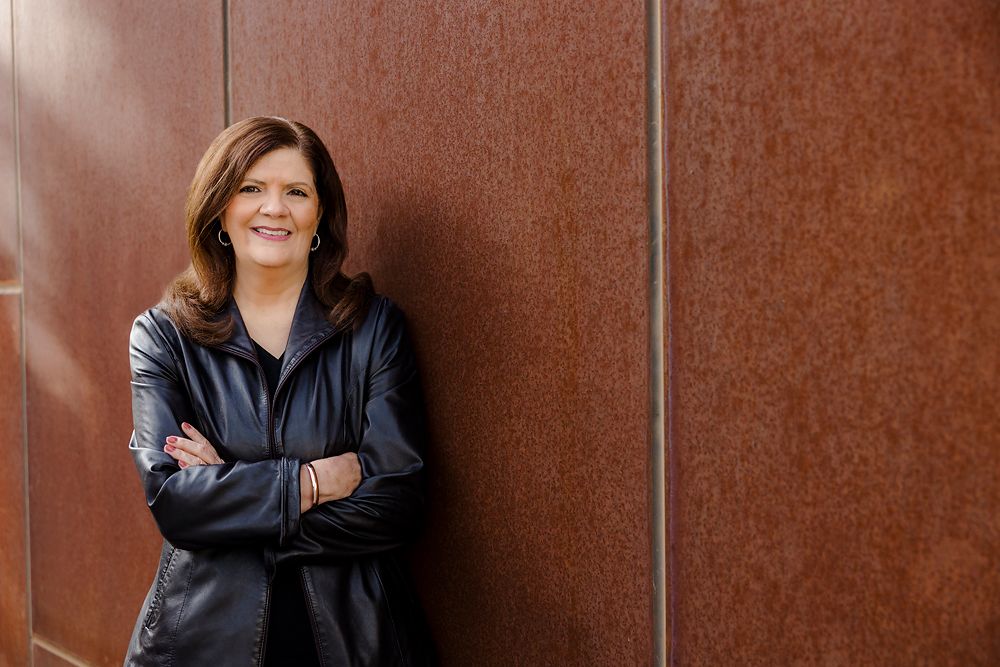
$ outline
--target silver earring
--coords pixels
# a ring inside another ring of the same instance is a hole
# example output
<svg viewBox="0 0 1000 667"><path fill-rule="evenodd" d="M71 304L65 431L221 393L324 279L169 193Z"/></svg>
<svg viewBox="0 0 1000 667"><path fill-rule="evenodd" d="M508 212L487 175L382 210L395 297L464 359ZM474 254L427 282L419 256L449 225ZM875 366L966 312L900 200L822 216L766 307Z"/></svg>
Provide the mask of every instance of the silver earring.
<svg viewBox="0 0 1000 667"><path fill-rule="evenodd" d="M222 235L225 231L220 228L217 235L219 240L220 244L224 246L228 246L232 245L231 242L232 241L228 242L224 241Z"/></svg>
<svg viewBox="0 0 1000 667"><path fill-rule="evenodd" d="M321 240L317 232L315 235L314 233L315 245L310 245L310 250L311 252L317 250L321 242Z"/></svg>

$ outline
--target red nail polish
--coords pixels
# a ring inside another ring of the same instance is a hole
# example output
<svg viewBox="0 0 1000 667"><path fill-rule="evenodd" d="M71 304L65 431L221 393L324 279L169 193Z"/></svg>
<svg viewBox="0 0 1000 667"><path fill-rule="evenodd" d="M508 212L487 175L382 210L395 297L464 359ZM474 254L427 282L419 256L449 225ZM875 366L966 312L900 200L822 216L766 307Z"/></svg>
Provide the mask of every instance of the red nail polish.
<svg viewBox="0 0 1000 667"><path fill-rule="evenodd" d="M165 439L170 443L173 443L177 441L177 437L175 436L169 436Z"/></svg>
<svg viewBox="0 0 1000 667"><path fill-rule="evenodd" d="M165 445L165 451L170 452L175 450L176 449L173 445L167 444L169 445Z"/></svg>
<svg viewBox="0 0 1000 667"><path fill-rule="evenodd" d="M185 429L190 429L191 427L189 423L183 421L182 426Z"/></svg>
<svg viewBox="0 0 1000 667"><path fill-rule="evenodd" d="M185 468L189 465L185 462L181 461L180 463L179 461L179 465L181 468Z"/></svg>

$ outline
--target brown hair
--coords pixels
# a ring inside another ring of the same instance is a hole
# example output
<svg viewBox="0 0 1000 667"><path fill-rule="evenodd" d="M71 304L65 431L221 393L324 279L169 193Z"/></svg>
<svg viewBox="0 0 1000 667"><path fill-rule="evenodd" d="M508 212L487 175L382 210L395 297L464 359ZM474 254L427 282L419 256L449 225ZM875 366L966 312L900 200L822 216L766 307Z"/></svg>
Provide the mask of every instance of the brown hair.
<svg viewBox="0 0 1000 667"><path fill-rule="evenodd" d="M187 194L185 214L191 265L174 279L165 292L161 305L182 332L190 338L204 345L218 344L230 337L234 323L222 311L233 289L235 278L235 257L231 247L222 246L217 240L221 215L251 166L266 153L279 148L291 147L300 151L311 167L322 212L317 230L321 242L316 251L310 253L309 280L318 299L328 309L327 318L336 328L352 327L363 318L374 289L370 275L364 272L349 278L340 269L347 254L347 210L342 185L329 152L316 134L306 125L279 117L258 116L245 119L229 126L215 138L201 159Z"/></svg>

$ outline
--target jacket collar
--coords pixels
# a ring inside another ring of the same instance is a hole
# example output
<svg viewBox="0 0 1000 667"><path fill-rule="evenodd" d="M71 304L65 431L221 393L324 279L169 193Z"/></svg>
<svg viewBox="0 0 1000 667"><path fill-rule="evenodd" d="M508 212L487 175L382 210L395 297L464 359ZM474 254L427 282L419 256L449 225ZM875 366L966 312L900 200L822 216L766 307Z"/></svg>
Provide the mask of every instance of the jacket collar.
<svg viewBox="0 0 1000 667"><path fill-rule="evenodd" d="M282 369L297 362L299 358L314 348L318 341L325 339L335 332L333 325L326 319L324 306L315 295L309 274L303 284L295 309L283 357ZM234 297L230 295L223 311L231 317L234 324L231 337L217 346L221 349L241 355L256 358L256 351Z"/></svg>

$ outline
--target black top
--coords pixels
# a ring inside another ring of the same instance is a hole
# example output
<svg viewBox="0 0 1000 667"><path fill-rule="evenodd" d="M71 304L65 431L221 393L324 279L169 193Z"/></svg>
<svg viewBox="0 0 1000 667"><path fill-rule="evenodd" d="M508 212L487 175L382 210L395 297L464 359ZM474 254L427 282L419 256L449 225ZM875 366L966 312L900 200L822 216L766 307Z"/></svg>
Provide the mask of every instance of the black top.
<svg viewBox="0 0 1000 667"><path fill-rule="evenodd" d="M307 610L298 566L285 564L278 566L272 582L264 665L274 665L319 666L314 639ZM274 389L277 384L283 356L276 358L253 340L259 361L263 367L269 394L273 398Z"/></svg>

